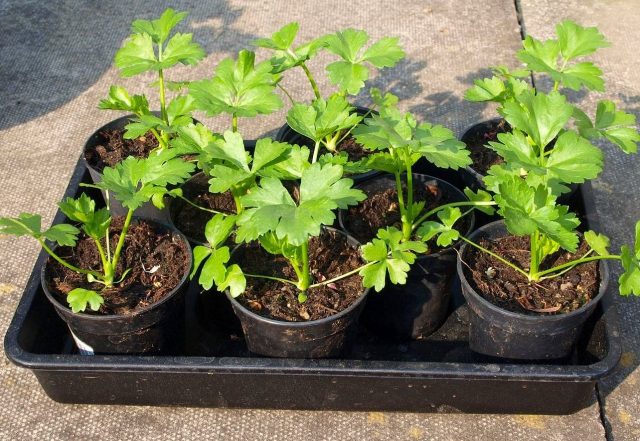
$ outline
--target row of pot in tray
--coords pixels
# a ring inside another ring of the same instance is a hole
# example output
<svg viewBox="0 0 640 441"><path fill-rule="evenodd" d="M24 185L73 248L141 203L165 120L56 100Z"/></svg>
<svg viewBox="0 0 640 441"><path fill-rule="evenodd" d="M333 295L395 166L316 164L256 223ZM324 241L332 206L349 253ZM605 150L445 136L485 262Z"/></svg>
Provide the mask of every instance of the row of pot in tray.
<svg viewBox="0 0 640 441"><path fill-rule="evenodd" d="M607 44L597 30L566 21L557 26L557 38L541 42L528 36L517 56L526 65L521 71L498 67L493 77L477 81L465 96L472 101L495 101L503 119L486 123L464 134L462 143L444 126L417 122L413 115L400 111L396 96L371 89L372 109L353 107L347 97L361 92L372 68L392 67L405 55L395 38L385 37L366 47L367 33L351 29L323 36L295 48L297 24L293 23L254 44L276 52L272 59L256 64L254 52L244 51L219 63L212 79L179 83L167 82L164 71L177 63L193 65L205 56L190 34L171 33L186 14L167 9L158 20L135 20L132 34L114 58L124 77L150 71L157 72L161 111L151 113L147 98L114 85L99 106L134 113L100 129L87 141L84 154L95 183L82 185L103 191L105 209L85 194L62 201L59 206L70 222L42 230L37 214L0 219L2 232L35 237L51 257L42 270L42 285L84 352L137 353L161 351L166 328L176 325L188 275L198 281L207 295L226 295L240 319L249 350L263 355L291 357L333 357L344 351L366 299L376 306L368 309L379 332L402 338L424 338L437 329L448 313L450 285L457 279L472 312L469 341L472 350L500 357L537 359L565 357L570 352L582 326L602 296L608 281L607 259L621 261L625 271L619 281L621 294L640 293L640 238L617 254L608 252L609 239L593 231L577 232L580 222L570 202L579 184L600 175L604 155L591 141L604 137L631 154L640 140L633 117L606 100L598 104L595 122L561 93L559 88L602 90L601 71L590 62L575 61ZM276 138L245 142L240 134L238 118L270 113L283 106L277 87L291 100L286 122ZM306 62L323 50L338 58L325 67L338 92L323 97ZM298 102L284 89L281 78L294 68L304 71L315 97L310 103ZM231 129L216 134L191 117L194 110L230 115ZM555 89L546 94L521 79L534 73L550 75ZM177 92L169 103L164 100L169 89ZM161 223L169 221L190 237Z"/></svg>

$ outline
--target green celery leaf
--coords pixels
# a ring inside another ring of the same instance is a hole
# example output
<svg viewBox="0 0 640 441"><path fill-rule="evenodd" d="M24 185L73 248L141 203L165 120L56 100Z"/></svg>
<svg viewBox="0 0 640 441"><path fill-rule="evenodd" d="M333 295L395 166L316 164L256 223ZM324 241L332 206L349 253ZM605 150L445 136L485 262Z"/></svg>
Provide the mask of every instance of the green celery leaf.
<svg viewBox="0 0 640 441"><path fill-rule="evenodd" d="M595 125L586 114L578 109L574 109L574 115L580 134L591 139L595 139L603 137L619 147L626 153L637 153L637 143L640 142L640 134L637 129L635 115L617 110L614 102L607 100L601 100L597 106Z"/></svg>
<svg viewBox="0 0 640 441"><path fill-rule="evenodd" d="M354 182L349 179L342 179L342 166L315 163L303 172L300 187L300 201L297 205L279 179L268 177L262 179L260 185L242 198L242 204L246 208L239 218L238 223L237 240L248 242L270 232L275 232L278 239L285 240L291 245L298 246L306 242L310 236L318 236L322 225L331 225L335 219L334 210L356 204L365 198L364 192L351 188Z"/></svg>
<svg viewBox="0 0 640 441"><path fill-rule="evenodd" d="M67 293L67 301L73 312L76 313L85 311L87 307L94 311L98 311L104 302L103 297L95 291L81 288L76 288Z"/></svg>
<svg viewBox="0 0 640 441"><path fill-rule="evenodd" d="M499 111L511 126L522 131L531 137L538 148L544 148L554 139L567 123L573 114L573 108L560 93L553 91L547 95L541 92L534 93L529 91L521 93L516 101L505 103Z"/></svg>
<svg viewBox="0 0 640 441"><path fill-rule="evenodd" d="M505 83L498 77L495 76L491 78L479 79L474 81L474 86L469 89L465 92L464 98L469 101L476 102L493 101L500 102L506 90Z"/></svg>
<svg viewBox="0 0 640 441"><path fill-rule="evenodd" d="M147 71L155 70L158 66L158 62L154 51L152 37L148 34L132 34L125 42L121 49L118 50L115 56L114 61L116 65L121 71L122 77L131 77Z"/></svg>
<svg viewBox="0 0 640 441"><path fill-rule="evenodd" d="M468 199L472 202L489 202L494 200L491 194L484 190L480 189L475 193L469 188L465 188L464 193ZM495 211L494 206L488 205L478 205L473 207L484 213L489 215L493 215Z"/></svg>
<svg viewBox="0 0 640 441"><path fill-rule="evenodd" d="M355 95L361 90L369 76L369 71L365 64L367 62L378 68L393 66L406 55L398 43L398 39L386 37L379 40L362 53L362 49L369 39L367 33L361 30L348 29L326 37L325 41L327 50L339 56L341 60L331 63L327 67L330 80L348 94Z"/></svg>
<svg viewBox="0 0 640 441"><path fill-rule="evenodd" d="M556 32L558 36L558 40L562 56L567 60L569 60L594 53L599 48L609 47L610 45L596 27L583 27L570 20L565 20L556 26Z"/></svg>
<svg viewBox="0 0 640 441"><path fill-rule="evenodd" d="M211 247L199 245L193 248L193 267L189 277L192 279L198 271L202 263L211 253Z"/></svg>
<svg viewBox="0 0 640 441"><path fill-rule="evenodd" d="M217 249L212 249L209 255L205 258L198 281L201 286L206 290L210 290L215 282L216 286L224 283L226 277L227 269L225 265L228 262L230 258L229 248L227 246Z"/></svg>
<svg viewBox="0 0 640 441"><path fill-rule="evenodd" d="M608 255L609 253L608 248L610 244L610 241L608 237L602 234L599 234L591 230L584 233L584 238L592 249L599 255Z"/></svg>
<svg viewBox="0 0 640 441"><path fill-rule="evenodd" d="M470 152L466 149L466 145L462 142L456 139L452 131L440 125L433 125L426 123L419 125L415 131L414 138L418 143L413 149L423 155L428 160L440 168L449 168L456 169L465 167L471 165L472 161L470 157Z"/></svg>
<svg viewBox="0 0 640 441"><path fill-rule="evenodd" d="M349 129L357 124L362 118L354 111L354 107L350 105L346 99L338 94L333 94L328 100L320 99L315 99L311 105L307 105L299 103L294 104L287 115L287 122L292 129L298 133L316 142L322 141L325 137L333 135L342 130Z"/></svg>
<svg viewBox="0 0 640 441"><path fill-rule="evenodd" d="M25 235L37 238L41 237L41 216L39 215L26 213L22 213L17 217L13 218L9 217L0 217L0 233L18 236L22 236Z"/></svg>
<svg viewBox="0 0 640 441"><path fill-rule="evenodd" d="M195 65L206 56L206 54L199 44L192 41L192 34L188 34L176 33L169 41L162 55L162 59L159 63L157 69L166 69L180 63L184 65Z"/></svg>
<svg viewBox="0 0 640 441"><path fill-rule="evenodd" d="M148 99L143 95L137 95L131 96L125 88L120 86L112 85L110 88L108 97L100 101L99 108L104 109L128 111L138 115L150 113Z"/></svg>
<svg viewBox="0 0 640 441"><path fill-rule="evenodd" d="M512 235L530 235L536 232L541 232L556 242L567 251L575 252L578 245L579 239L575 229L579 223L575 215L568 212L567 207L556 205L556 201L550 189L544 186L533 188L520 178L511 176L503 179L499 186L498 193L494 196L499 208L498 213L504 218L507 228Z"/></svg>
<svg viewBox="0 0 640 441"><path fill-rule="evenodd" d="M372 287L379 292L385 286L387 274L392 284L406 284L407 274L416 257L414 253L423 253L427 251L426 245L420 242L414 241L402 242L402 232L393 227L388 227L378 231L377 238L362 246L362 255L366 262L372 264L361 269L360 274L363 278L363 285L368 288Z"/></svg>
<svg viewBox="0 0 640 441"><path fill-rule="evenodd" d="M70 220L82 223L82 228L88 236L95 240L99 240L105 237L111 222L111 217L107 208L102 208L96 211L95 208L95 202L83 192L80 197L76 199L71 198L67 198L58 204L60 209Z"/></svg>
<svg viewBox="0 0 640 441"><path fill-rule="evenodd" d="M207 222L205 229L205 237L210 247L214 249L225 243L234 229L236 220L236 216L232 215L215 214L212 219Z"/></svg>
<svg viewBox="0 0 640 441"><path fill-rule="evenodd" d="M220 62L216 68L216 75L211 79L192 82L189 88L191 96L195 99L196 107L201 110L206 111L208 116L214 116L223 112L243 117L252 117L258 114L269 114L281 108L283 103L275 91L277 76L272 73L272 64L267 61L255 65L255 53L243 50L239 52L237 61L228 58Z"/></svg>
<svg viewBox="0 0 640 441"><path fill-rule="evenodd" d="M603 155L601 150L593 145L586 139L572 131L568 131L561 134L558 138L551 152L546 161L547 174L550 179L557 179L564 183L582 183L586 180L593 179L599 175L603 168Z"/></svg>
<svg viewBox="0 0 640 441"><path fill-rule="evenodd" d="M220 291L225 291L223 290L229 289L230 295L235 298L242 294L246 288L246 279L242 270L237 264L233 264L227 268L224 280L220 283L217 286Z"/></svg>
<svg viewBox="0 0 640 441"><path fill-rule="evenodd" d="M58 244L62 246L75 246L77 241L77 237L80 231L75 226L68 224L58 224L51 227L42 234L43 237Z"/></svg>
<svg viewBox="0 0 640 441"><path fill-rule="evenodd" d="M136 20L131 24L132 32L137 33L148 33L156 44L162 43L167 39L174 27L184 19L189 14L186 12L177 12L171 8L167 8L162 14L159 19L153 20Z"/></svg>
<svg viewBox="0 0 640 441"><path fill-rule="evenodd" d="M621 247L621 260L624 270L619 279L619 291L621 295L626 296L633 294L637 296L640 295L640 263L637 255L634 256L627 245Z"/></svg>
<svg viewBox="0 0 640 441"><path fill-rule="evenodd" d="M299 29L299 24L296 22L291 22L272 34L271 38L261 38L253 41L252 44L256 46L276 50L286 50L291 47Z"/></svg>
<svg viewBox="0 0 640 441"><path fill-rule="evenodd" d="M191 112L195 109L195 105L194 101L192 97L187 95L188 96L178 96L173 99L166 108L169 125L173 125L179 117L185 116L189 116L188 124L192 123L190 116Z"/></svg>

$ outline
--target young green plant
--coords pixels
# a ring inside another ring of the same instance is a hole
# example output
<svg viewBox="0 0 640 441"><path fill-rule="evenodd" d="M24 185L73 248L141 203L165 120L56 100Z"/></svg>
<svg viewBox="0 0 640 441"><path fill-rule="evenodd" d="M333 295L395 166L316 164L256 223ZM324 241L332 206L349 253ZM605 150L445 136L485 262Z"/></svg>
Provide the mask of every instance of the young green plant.
<svg viewBox="0 0 640 441"><path fill-rule="evenodd" d="M274 73L280 74L288 70L299 66L304 72L311 86L316 100L323 98L317 83L306 63L321 50L325 49L339 57L338 61L332 62L326 66L330 81L339 87L340 95L357 95L364 86L366 81L369 77L370 66L380 69L394 66L406 55L398 43L398 38L384 37L376 41L365 50L365 46L369 40L368 34L361 30L349 29L322 36L295 48L293 45L299 29L298 23L293 22L286 25L275 33L269 38L261 38L252 43L257 46L275 51L271 61L274 67ZM284 90L292 101L291 95Z"/></svg>
<svg viewBox="0 0 640 441"><path fill-rule="evenodd" d="M402 238L404 242L411 239L419 225L439 210L425 211L425 201L414 201L414 187L412 167L419 159L424 158L439 167L457 169L469 165L471 160L464 144L457 140L451 131L442 126L425 123L418 124L414 117L409 113L402 114L394 105L387 105L381 109L380 114L371 116L353 130L354 138L366 148L376 152L368 157L368 165L371 169L378 170L393 174L395 181L402 226ZM454 206L484 207L485 210L490 208L491 202L483 202L489 196L483 192L478 194L468 191L467 195L473 200L458 203Z"/></svg>
<svg viewBox="0 0 640 441"><path fill-rule="evenodd" d="M426 240L443 235L452 235L518 272L530 283L560 276L576 266L589 262L601 260L616 260L621 262L624 270L619 280L619 290L622 295L634 294L640 296L640 221L636 225L636 239L633 247L623 246L619 255L608 252L609 238L593 231L586 231L583 236L589 247L587 252L564 263L551 267L544 266L546 259L561 249L575 254L580 243L580 237L576 230L580 223L576 216L569 211L568 207L557 203L557 199L550 189L542 184L535 186L516 176L506 176L501 179L494 197L498 207L498 213L504 220L509 233L516 236L528 236L530 240L530 260L528 268L523 268L466 237L451 227L461 213L438 213L439 217L448 219L446 225L435 222L423 224L418 233Z"/></svg>
<svg viewBox="0 0 640 441"><path fill-rule="evenodd" d="M335 211L357 203L365 198L364 193L352 187L354 181L342 177L343 169L338 165L314 163L303 171L300 184L299 199L295 200L277 177L265 177L242 198L244 212L236 218L217 215L209 222L206 229L208 244L194 249L194 273L202 265L199 282L205 289L209 289L215 284L218 290L229 289L232 296L238 296L245 290L247 277L270 279L295 286L299 290L298 301L305 302L308 296L308 290L322 285L326 285L356 274L362 275L364 287L375 287L378 291L384 286L387 272L393 282L404 283L409 266L415 259L415 252L422 252L427 248L419 242L400 242L397 230L381 231L378 238L362 248L365 265L329 280L314 281L309 264L309 242L312 237L319 236L324 225L331 225L335 219ZM230 259L229 247L225 244L232 230L237 223L236 242L243 243L258 241L267 253L284 256L294 269L297 279L292 280L266 275L244 273L237 264L227 265Z"/></svg>
<svg viewBox="0 0 640 441"><path fill-rule="evenodd" d="M556 112L554 106L563 107L558 112L558 120L573 118L581 136L592 141L603 138L618 146L626 153L636 153L640 136L635 125L635 116L616 109L615 103L609 100L598 101L595 122L577 106L568 104L558 93L560 85L578 92L583 88L592 91L604 92L604 83L601 70L590 61L577 61L583 57L593 54L597 49L609 46L603 35L594 27L583 27L569 20L565 20L556 26L556 38L540 41L528 35L523 43L523 49L518 52L517 57L527 68L511 72L504 66L494 68L494 77L476 80L474 86L465 92L465 98L470 101L479 102L492 101L500 104L498 111L513 126L512 122L506 114L519 114L517 106L522 107L522 111L532 114L540 109L528 105L531 101L531 96L537 96L541 94L519 78L529 77L548 76L553 82L553 90L549 97L554 99L542 103L542 112ZM510 156L520 154L516 148ZM503 157L504 148L498 152Z"/></svg>
<svg viewBox="0 0 640 441"><path fill-rule="evenodd" d="M109 288L125 279L130 270L126 269L117 275L118 265L125 241L135 210L147 201L152 200L158 205L167 191L167 185L182 183L194 169L194 165L175 158L167 151L143 160L130 157L113 168L104 168L103 181L94 186L110 192L128 209L115 249L111 250L110 237L110 229L112 218L107 208L96 209L96 203L84 193L77 199L67 198L59 203L59 208L71 222L79 223L84 234L94 242L101 260L102 270L78 268L70 263L47 244L47 240L61 246L75 247L81 230L70 224L57 224L42 232L40 215L23 213L16 217L0 217L0 233L33 237L52 258L65 267L77 273L86 275L88 282L95 282ZM67 294L67 300L73 312L82 312L88 307L96 312L104 301L99 291L81 288L75 288Z"/></svg>
<svg viewBox="0 0 640 441"><path fill-rule="evenodd" d="M214 116L223 113L231 115L231 127L234 132L238 132L238 117L253 117L259 114L269 114L281 108L284 104L274 90L279 79L279 74L272 73L273 67L270 61L265 61L255 65L255 53L242 49L238 54L237 60L230 58L225 59L218 64L215 70L215 76L209 79L189 83L189 96L193 98L196 109L205 111L208 116Z"/></svg>
<svg viewBox="0 0 640 441"><path fill-rule="evenodd" d="M108 97L100 102L100 109L107 109L129 111L137 116L126 128L124 138L131 139L139 137L150 131L158 140L160 149L166 148L169 143L170 135L176 132L176 128L191 123L191 113L194 108L193 100L187 96L181 95L177 96L167 104L167 89L180 90L185 84L168 82L165 78L165 70L178 64L195 65L205 57L205 52L198 44L192 41L192 34L175 33L171 35L174 28L187 16L187 12L177 12L168 7L157 20L135 20L132 24L132 33L115 55L114 60L123 77L131 77L147 72L155 72L158 78L155 84L159 89L160 117L156 116L150 109L148 99L143 95L131 95L124 87L113 85L110 89Z"/></svg>

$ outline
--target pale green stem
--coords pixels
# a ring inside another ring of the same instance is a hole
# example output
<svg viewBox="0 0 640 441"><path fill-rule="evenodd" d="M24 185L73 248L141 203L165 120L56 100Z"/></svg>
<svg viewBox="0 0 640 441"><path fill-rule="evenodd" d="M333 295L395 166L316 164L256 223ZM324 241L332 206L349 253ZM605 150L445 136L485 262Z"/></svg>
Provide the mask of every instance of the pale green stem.
<svg viewBox="0 0 640 441"><path fill-rule="evenodd" d="M293 281L286 279L276 277L261 275L254 274L244 273L244 276L254 278L260 278L270 280L279 281L277 282L287 283L292 285L297 286L297 283Z"/></svg>
<svg viewBox="0 0 640 441"><path fill-rule="evenodd" d="M328 280L310 285L308 289L315 288L329 284L335 282L353 275L359 272L363 269L368 267L374 264L378 263L378 261L373 261L368 263L346 273Z"/></svg>
<svg viewBox="0 0 640 441"><path fill-rule="evenodd" d="M475 243L463 236L460 236L461 240L495 258L499 261L510 267L525 276L529 280L531 280L528 273L520 268L516 265L512 263L493 252Z"/></svg>
<svg viewBox="0 0 640 441"><path fill-rule="evenodd" d="M298 287L303 293L307 291L311 283L311 278L309 265L308 246L308 242L305 241L301 246L302 250L301 249L302 259L302 278L299 282Z"/></svg>
<svg viewBox="0 0 640 441"><path fill-rule="evenodd" d="M198 205L181 195L174 195L177 197L181 199L186 202L192 206L201 210L215 214L220 214L220 212L207 208Z"/></svg>
<svg viewBox="0 0 640 441"><path fill-rule="evenodd" d="M321 142L317 141L315 143L313 155L312 159L312 163L315 163L317 160L318 155L320 147L320 143Z"/></svg>
<svg viewBox="0 0 640 441"><path fill-rule="evenodd" d="M238 131L238 118L236 113L233 113L232 116L232 131L235 133L239 132Z"/></svg>
<svg viewBox="0 0 640 441"><path fill-rule="evenodd" d="M542 277L539 278L539 280L543 280L550 279L561 276L568 272L569 271L575 267L570 267L550 276ZM593 253L594 250L591 250L585 254L582 258L588 257L589 255Z"/></svg>
<svg viewBox="0 0 640 441"><path fill-rule="evenodd" d="M77 273L88 275L90 274L97 278L101 277L99 273L94 271L81 269L67 262L61 258L50 248L46 245L45 241L41 239L37 239L44 250L54 259L59 263L65 267Z"/></svg>
<svg viewBox="0 0 640 441"><path fill-rule="evenodd" d="M105 274L105 284L109 287L113 282L114 272L116 271L122 248L124 244L127 233L130 226L134 210L129 209L117 244L111 264L112 274Z"/></svg>
<svg viewBox="0 0 640 441"><path fill-rule="evenodd" d="M310 83L314 93L316 99L320 99L321 97L318 87L310 71L304 62L303 61L300 65L301 67L304 71Z"/></svg>
<svg viewBox="0 0 640 441"><path fill-rule="evenodd" d="M417 228L421 224L426 220L441 210L446 207L450 207L475 206L492 206L497 204L493 201L481 201L475 202L470 201L466 202L459 202L442 205L435 208L429 211L416 220L414 223L413 229Z"/></svg>
<svg viewBox="0 0 640 441"><path fill-rule="evenodd" d="M293 98L287 90L279 83L277 83L277 87L279 87L285 94L288 98L292 105L296 102L294 100Z"/></svg>
<svg viewBox="0 0 640 441"><path fill-rule="evenodd" d="M593 261L603 260L607 259L612 260L622 260L621 256L617 255L598 255L600 256L595 256L578 259L540 272L536 274L537 279L548 274L554 273L566 268L573 267L581 264L586 263Z"/></svg>

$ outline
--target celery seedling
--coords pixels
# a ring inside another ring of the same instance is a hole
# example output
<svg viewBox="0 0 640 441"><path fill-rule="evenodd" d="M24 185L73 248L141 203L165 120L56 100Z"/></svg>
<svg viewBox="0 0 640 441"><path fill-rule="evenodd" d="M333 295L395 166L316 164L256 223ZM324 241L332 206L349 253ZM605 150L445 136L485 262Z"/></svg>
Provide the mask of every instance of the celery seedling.
<svg viewBox="0 0 640 441"><path fill-rule="evenodd" d="M565 206L557 204L556 197L548 186L541 184L535 186L516 176L505 176L500 179L494 199L498 206L498 214L504 219L507 230L512 234L518 236L528 236L530 240L530 260L528 268L524 268L489 250L465 237L452 227L461 213L450 211L437 214L441 219L446 218L447 222L440 223L436 222L425 223L418 232L425 240L446 234L451 234L515 270L532 283L560 276L569 270L581 264L599 260L619 260L625 270L619 280L619 290L622 295L634 294L640 296L640 221L635 225L636 237L634 247L622 246L620 254L612 254L608 251L609 239L605 236L589 230L583 236L590 248L586 253L565 263L548 268L543 268L546 259L561 248L571 253L576 253L580 240L576 230L580 223L576 216Z"/></svg>
<svg viewBox="0 0 640 441"><path fill-rule="evenodd" d="M314 163L302 173L298 202L294 200L278 178L265 177L241 199L245 210L236 218L216 215L206 227L208 245L196 247L194 251L194 273L202 265L199 281L203 288L209 289L215 284L220 291L229 288L232 296L238 296L244 291L247 277L272 279L295 286L299 290L298 301L306 302L308 289L334 282L358 273L362 275L365 287L374 287L377 291L383 288L387 272L393 282L404 283L409 266L415 259L415 252L422 252L427 248L419 242L399 243L397 230L393 229L379 234L379 238L363 247L363 257L367 263L356 269L332 279L318 282L314 281L310 271L308 252L310 238L320 234L323 225L331 225L335 219L335 210L353 205L365 198L364 192L352 188L353 181L342 177L344 171L340 165ZM237 221L236 241L246 243L257 240L266 251L272 254L285 256L297 274L297 280L245 273L237 264L227 266L230 256L228 247L224 244L233 229L234 221Z"/></svg>
<svg viewBox="0 0 640 441"><path fill-rule="evenodd" d="M372 115L353 130L355 139L365 147L376 152L368 157L367 165L372 169L388 172L394 174L402 226L402 241L410 240L418 226L438 210L425 212L425 201L414 201L412 166L422 157L439 167L456 169L469 165L471 160L464 144L456 139L451 131L442 126L426 123L418 124L410 113L403 114L393 105L394 101L390 100L388 105L382 108L379 115ZM474 199L470 202L459 202L454 206L478 206L487 211L493 203L482 202L490 196L484 192L475 194L468 190L467 195ZM406 186L402 185L406 180Z"/></svg>
<svg viewBox="0 0 640 441"><path fill-rule="evenodd" d="M604 91L604 83L601 70L590 61L576 61L585 56L593 54L597 49L609 46L603 35L595 27L583 27L569 20L566 20L556 26L556 38L540 41L528 35L523 43L523 49L518 52L517 58L525 64L526 68L511 72L505 67L494 68L494 77L476 80L474 86L465 92L465 98L470 101L492 101L500 104L499 112L509 121L504 112L513 112L516 105L522 106L524 111L531 112L538 110L527 106L524 101L529 101L529 96L541 94L519 78L531 75L545 75L553 80L553 92L557 92L561 86L577 91L583 88L595 91ZM640 136L635 125L635 116L616 109L616 104L609 100L602 100L597 103L596 121L592 122L588 115L577 106L570 106L563 102L563 112L570 108L581 136L590 140L605 138L622 149L626 153L636 153ZM561 100L557 95L552 95L557 103ZM498 152L502 157L505 150ZM512 155L520 154L515 150ZM520 97L524 92L526 97Z"/></svg>
<svg viewBox="0 0 640 441"><path fill-rule="evenodd" d="M176 12L168 7L157 20L135 20L131 25L132 33L116 54L114 60L123 77L135 76L150 71L158 73L157 85L159 89L161 118L159 118L151 112L147 98L143 95L130 95L126 89L120 86L112 86L106 99L101 100L99 107L103 109L123 110L133 112L137 116L132 123L126 126L124 137L128 139L136 138L150 131L158 140L161 150L168 146L170 134L175 133L176 128L190 123L193 100L186 96L177 96L167 105L166 88L181 88L180 84L167 83L165 79L165 70L179 63L186 65L196 65L206 54L199 45L192 41L192 34L176 33L171 37L172 29L186 17L187 12Z"/></svg>
<svg viewBox="0 0 640 441"><path fill-rule="evenodd" d="M65 267L75 272L86 275L88 282L96 282L108 287L121 282L127 275L130 269L126 269L117 277L116 271L125 241L135 210L147 201L152 200L157 204L161 203L162 197L167 191L166 186L170 184L179 184L189 177L194 168L192 164L183 161L166 152L146 159L137 159L130 157L113 168L104 168L103 181L94 186L112 193L128 210L115 249L111 250L109 236L109 230L112 218L107 208L96 209L96 203L84 193L78 199L68 198L59 203L59 208L70 221L79 223L84 234L94 241L102 264L102 271L79 268L69 263L52 249L45 241L49 240L61 246L76 246L80 231L76 226L69 224L57 224L45 231L41 231L41 216L24 213L15 218L7 217L0 218L0 233L33 237L52 258ZM96 312L104 302L100 292L76 287L68 293L67 300L73 312L82 312L88 307Z"/></svg>

